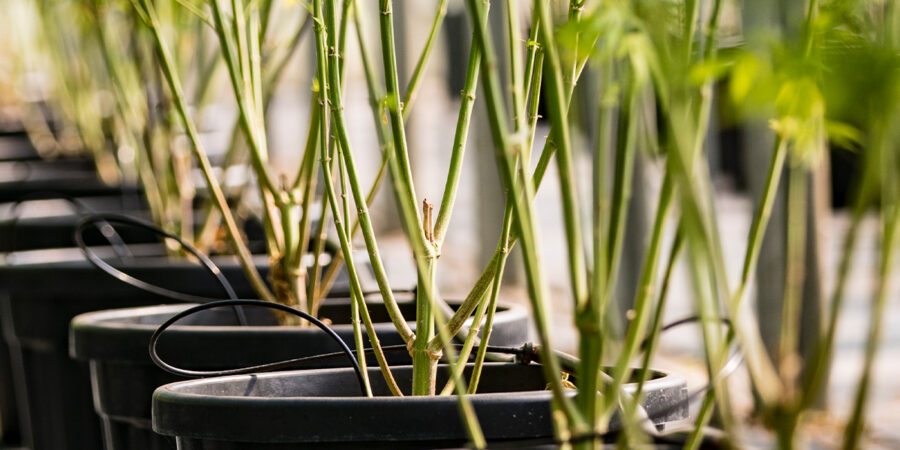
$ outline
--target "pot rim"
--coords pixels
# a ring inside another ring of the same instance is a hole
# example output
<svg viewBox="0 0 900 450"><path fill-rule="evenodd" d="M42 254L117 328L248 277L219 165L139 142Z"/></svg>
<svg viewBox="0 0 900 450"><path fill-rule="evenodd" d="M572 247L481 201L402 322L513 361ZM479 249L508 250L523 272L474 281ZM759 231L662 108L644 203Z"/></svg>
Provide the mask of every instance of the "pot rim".
<svg viewBox="0 0 900 450"><path fill-rule="evenodd" d="M169 317L197 304L182 303L140 307L110 309L81 314L72 319L70 326L70 354L74 359L85 360L97 359L98 352L90 349L90 341L104 338L108 335L120 340L119 343L125 346L123 340L149 342L150 335L158 328L161 323L143 323L123 322L124 319L151 315L165 315ZM176 323L166 330L166 336L162 337L161 342L176 335L188 339L210 339L223 333L238 333L261 337L277 338L282 336L323 335L322 331L315 327L268 325L204 325L188 324L180 325ZM498 301L498 316L495 321L511 322L527 318L528 312L524 305ZM390 333L396 329L391 321L379 321L374 323L375 330L381 333ZM340 334L352 334L353 326L349 323L338 323L330 327ZM342 306L351 304L351 299L346 297L334 297L327 300L333 305ZM119 352L107 349L103 353L102 359L108 358L110 353ZM412 294L406 294L404 303L413 303ZM381 305L380 296L378 300L370 303L374 305ZM472 318L466 320L465 325L470 327ZM462 303L450 299L450 305ZM406 322L414 326L414 318ZM376 293L371 296L381 295Z"/></svg>
<svg viewBox="0 0 900 450"><path fill-rule="evenodd" d="M366 398L360 394L348 396L288 395L282 396L214 395L218 392L240 392L262 381L269 381L261 385L277 394L280 387L305 380L314 384L306 392L340 389L353 377L351 368L330 368L219 377L171 383L155 389L152 400L153 429L158 433L182 438L220 440L250 443L323 443L328 442L363 443L369 441L465 441L466 434L459 421L457 396L389 396L379 387L380 396ZM543 384L543 370L537 364L486 363L483 383L491 375L510 391L477 393L467 396L479 417L485 437L494 440L552 437L552 392L545 390L534 390L532 386ZM687 387L684 378L669 372L658 372L661 376L645 383L643 403L654 423L662 424L687 417ZM412 366L393 366L395 375L408 382ZM369 367L369 377L381 377L378 367ZM622 388L633 392L636 385L630 382ZM238 383L229 389L215 384ZM339 373L340 377L329 382L329 377ZM519 378L514 370L525 370ZM570 390L567 395L574 396L577 390ZM508 384L504 380L518 380Z"/></svg>
<svg viewBox="0 0 900 450"><path fill-rule="evenodd" d="M235 402L239 403L252 403L264 398L267 402L290 403L308 401L332 401L336 403L364 401L375 403L382 401L394 402L401 401L447 401L457 404L456 395L432 396L376 396L372 397L356 396L292 396L276 397L199 394L184 391L199 386L254 378L258 379L302 376L314 376L324 374L335 374L352 371L350 367L278 371L253 374L222 376L174 382L158 387L153 394L154 402L170 400L180 403L190 402L194 404L207 403L212 405ZM647 380L644 390L648 391L654 388L663 388L669 386L686 386L686 379L675 373L651 367L647 369L660 376ZM528 398L551 398L552 392L548 390L524 390L522 391L467 394L472 399L486 399L507 397L511 394L524 395ZM507 366L538 367L538 364L525 364L509 362L485 362L485 368ZM636 383L630 382L622 385L622 389L627 393L633 393L637 387ZM367 371L372 372L377 376L381 375L378 367L369 367ZM412 369L409 365L391 366L391 369ZM438 370L447 370L447 364L441 363ZM571 389L566 392L574 397L576 390Z"/></svg>

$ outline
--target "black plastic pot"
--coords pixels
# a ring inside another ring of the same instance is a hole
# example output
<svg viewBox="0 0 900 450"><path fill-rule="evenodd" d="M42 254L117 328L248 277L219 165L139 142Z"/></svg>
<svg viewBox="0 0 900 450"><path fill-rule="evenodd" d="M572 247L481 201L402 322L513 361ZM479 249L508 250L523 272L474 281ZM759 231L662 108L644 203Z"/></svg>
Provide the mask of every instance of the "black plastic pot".
<svg viewBox="0 0 900 450"><path fill-rule="evenodd" d="M175 448L174 439L153 433L150 426L151 396L156 387L182 379L158 369L149 359L147 348L151 335L159 324L188 307L184 304L94 312L78 316L72 321L71 336L72 357L89 361L95 406L104 428L106 448L125 450ZM341 351L336 343L318 328L270 326L276 322L270 310L244 308L253 326L236 327L235 316L228 308L203 312L185 319L184 324L169 329L160 341L159 354L165 361L178 367L206 371L249 366ZM491 340L492 345L517 346L527 341L529 319L524 307L503 305L496 315ZM350 301L346 299L329 299L322 305L319 316L331 320L333 328L344 341L352 345L353 333L350 323ZM382 346L403 344L388 316L382 303L372 302L369 308ZM305 369L345 366L349 363L344 357L306 364ZM391 365L411 364L408 352L402 351L386 354ZM402 300L401 309L407 317L414 317L415 304L409 294ZM369 364L376 365L374 357Z"/></svg>
<svg viewBox="0 0 900 450"><path fill-rule="evenodd" d="M15 162L0 162L0 202L10 202L19 200L25 196L40 192L63 194L74 197L120 195L137 192L138 188L133 186L109 186L101 181L92 167L85 167L80 164L59 163L50 161L19 161Z"/></svg>
<svg viewBox="0 0 900 450"><path fill-rule="evenodd" d="M73 238L73 234L79 221L83 218L83 214L74 213L41 217L29 217L13 220L0 221L0 252L72 247L76 245ZM132 227L118 227L116 231L122 240L130 244L142 244L158 242L159 238L156 234L149 231ZM109 245L108 239L95 227L90 227L84 230L84 240L87 246L96 246ZM149 214L141 211L135 211L126 213L130 216L150 221Z"/></svg>
<svg viewBox="0 0 900 450"><path fill-rule="evenodd" d="M214 378L169 384L156 390L153 396L153 427L157 432L176 437L179 450L210 449L258 449L263 450L309 448L438 448L463 446L468 439L460 420L457 401L451 396L421 397L391 397L377 368L368 369L376 398L362 398L352 369L324 369ZM542 443L552 442L553 430L550 393L539 366L507 363L486 364L479 386L479 394L469 396L488 442L517 442L527 448ZM657 372L655 378L645 385L646 399L643 406L654 423L660 424L687 417L687 396L685 380L680 377ZM400 387L410 386L412 371L408 366L393 369L393 373ZM439 384L445 381L446 370L439 370ZM614 418L610 428L614 429L619 425Z"/></svg>
<svg viewBox="0 0 900 450"><path fill-rule="evenodd" d="M47 200L45 201L29 201L17 206L10 204L0 205L0 209L3 219L0 223L0 252L59 247L70 247L74 245L73 231L80 216L75 213L71 205L62 200ZM21 444L21 437L13 387L9 354L6 345L0 345L0 446ZM121 211L128 206L141 202L130 196L109 196L77 199L85 206L96 211ZM122 227L119 235L128 242L146 242L157 241L156 236L138 229ZM95 227L85 231L86 242L90 245L98 245L104 243L105 239ZM13 220L20 215L24 215L23 219Z"/></svg>
<svg viewBox="0 0 900 450"><path fill-rule="evenodd" d="M0 161L15 161L38 160L40 156L29 140L28 136L24 132L18 133L4 133L0 130Z"/></svg>
<svg viewBox="0 0 900 450"><path fill-rule="evenodd" d="M68 356L68 324L73 317L84 312L121 307L153 305L170 301L165 298L136 289L98 270L85 261L77 249L17 253L0 268L0 330L8 347L23 444L34 450L101 449L100 427L92 407L88 370L86 364L73 361ZM147 256L118 264L135 277L177 291L223 299L226 293L204 269L188 262ZM237 263L230 260L221 261L223 271L241 295L254 296ZM257 263L264 272L267 261L263 257Z"/></svg>

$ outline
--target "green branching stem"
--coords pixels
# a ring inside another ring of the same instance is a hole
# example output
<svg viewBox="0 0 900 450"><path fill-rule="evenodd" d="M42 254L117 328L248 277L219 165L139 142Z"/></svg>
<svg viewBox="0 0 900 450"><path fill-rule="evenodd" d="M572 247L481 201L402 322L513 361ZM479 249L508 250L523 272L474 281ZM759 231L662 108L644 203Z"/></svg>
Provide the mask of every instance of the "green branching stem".
<svg viewBox="0 0 900 450"><path fill-rule="evenodd" d="M520 190L522 195L517 197L513 203L516 222L520 231L529 291L539 337L544 349L542 368L555 401L564 413L571 428L579 433L584 430L584 422L575 409L570 399L566 395L559 375L560 369L559 363L552 351L553 346L548 320L548 311L546 301L546 287L541 271L537 249L532 208L534 193L533 187L526 176L521 181ZM478 0L468 0L468 7L475 29L475 38L481 47L483 62L482 80L486 97L494 145L504 185L510 188L514 187L517 176L515 165L515 156L507 130L507 120L496 66L497 62L490 35L485 25L485 4ZM523 165L519 165L519 170L524 172ZM543 19L542 23L552 23Z"/></svg>
<svg viewBox="0 0 900 450"><path fill-rule="evenodd" d="M402 111L404 118L408 117L410 108L416 97L420 80L426 69L437 36L444 19L447 13L447 0L439 0L436 13L423 49L418 59L407 86L407 91L402 104Z"/></svg>
<svg viewBox="0 0 900 450"><path fill-rule="evenodd" d="M162 64L161 68L176 106L179 116L191 142L194 153L198 160L201 170L219 209L223 216L230 240L236 251L244 272L251 284L263 300L274 301L274 297L254 265L249 250L243 240L238 227L214 174L210 163L193 121L189 115L182 88L168 49L160 29L161 25L149 0L136 0L140 6L139 12L148 20L147 24L151 30L154 37L154 42Z"/></svg>
<svg viewBox="0 0 900 450"><path fill-rule="evenodd" d="M434 296L434 266L437 254L433 242L426 237L432 230L425 230L418 212L417 198L413 182L402 109L396 58L392 6L392 0L380 0L380 28L383 64L386 86L386 104L392 132L394 157L389 161L399 209L413 248L418 274L416 333L411 352L413 359L413 395L433 394L435 375L436 361L426 348L433 335L433 313L431 309Z"/></svg>
<svg viewBox="0 0 900 450"><path fill-rule="evenodd" d="M450 217L456 198L468 134L473 109L475 101L481 62L481 55L477 45L474 41L470 48L466 74L451 154L450 165L444 191L434 229L435 243L439 253L449 227Z"/></svg>
<svg viewBox="0 0 900 450"><path fill-rule="evenodd" d="M587 282L584 249L580 221L581 216L578 206L577 185L574 172L572 147L569 129L568 112L569 95L565 89L560 60L556 44L548 2L543 0L535 0L534 5L535 11L544 26L540 27L540 35L543 46L544 62L544 69L547 85L544 92L546 97L548 114L553 125L552 135L557 147L557 162L568 255L572 289L576 307L582 307L587 301Z"/></svg>
<svg viewBox="0 0 900 450"><path fill-rule="evenodd" d="M335 192L335 185L331 171L329 149L328 118L333 116L336 120L342 116L341 109L331 110L330 105L340 105L339 98L333 89L340 89L336 64L334 54L330 59L326 57L326 32L330 28L326 25L323 8L323 0L315 0L314 5L317 69L320 88L318 92L321 120L320 141L321 163L326 195L333 217L337 220L341 217L339 201ZM366 305L353 259L349 258L346 265L354 301L358 302L363 321L382 374L394 395L403 395L394 379L382 350ZM361 220L368 218L365 203L360 203L352 155L349 150L349 142L343 142L348 147L339 147L340 151L345 152L345 161L347 165L347 173ZM352 254L349 239L342 226L336 226L336 230L342 250L347 254ZM373 239L371 225L367 222L363 225L364 233ZM346 131L341 124L335 124L335 130L339 136L342 132L346 141ZM373 264L381 262L376 249L373 253L370 248ZM405 323L401 326L394 322L401 334L404 328L410 333ZM388 297L384 298L389 311ZM371 244L367 238L367 248Z"/></svg>

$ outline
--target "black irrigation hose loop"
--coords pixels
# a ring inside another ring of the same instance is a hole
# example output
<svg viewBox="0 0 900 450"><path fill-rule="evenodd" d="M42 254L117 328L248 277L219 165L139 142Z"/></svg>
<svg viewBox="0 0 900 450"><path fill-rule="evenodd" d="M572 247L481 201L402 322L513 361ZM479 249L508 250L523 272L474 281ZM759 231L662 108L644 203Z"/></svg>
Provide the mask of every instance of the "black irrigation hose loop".
<svg viewBox="0 0 900 450"><path fill-rule="evenodd" d="M163 361L157 353L157 345L162 333L180 319L204 310L226 306L238 307L243 306L255 306L273 309L288 313L302 318L310 322L331 337L342 348L342 353L349 359L357 377L361 392L365 395L366 389L363 375L357 360L349 346L339 337L335 331L319 320L309 314L285 305L259 300L250 300L235 299L215 301L195 306L180 312L166 321L156 329L151 337L149 345L149 351L152 361L161 369L172 374L185 377L198 378L232 375L248 374L283 369L291 367L301 360L310 360L310 358L301 358L234 369L211 371L202 371L188 370L175 367Z"/></svg>
<svg viewBox="0 0 900 450"><path fill-rule="evenodd" d="M138 279L114 267L102 259L85 244L83 232L89 225L100 222L121 224L141 228L152 232L161 237L175 241L185 250L199 260L204 267L221 285L230 299L237 299L238 297L232 286L220 269L208 256L181 238L154 225L125 215L112 213L102 213L88 216L79 221L74 233L75 242L92 265L113 277L125 283L142 290L178 301L187 302L199 302L203 303L220 299L211 298L178 292L157 286Z"/></svg>
<svg viewBox="0 0 900 450"><path fill-rule="evenodd" d="M8 253L13 253L16 249L16 238L17 226L20 219L20 209L23 204L29 201L46 200L62 200L73 206L77 214L81 215L94 214L93 209L79 199L63 193L52 191L37 191L22 195L12 205L10 209L10 217L6 225L9 227L9 244L6 251ZM97 222L97 228L110 244L116 254L120 257L130 257L131 254L122 238L118 234L114 228L106 222Z"/></svg>

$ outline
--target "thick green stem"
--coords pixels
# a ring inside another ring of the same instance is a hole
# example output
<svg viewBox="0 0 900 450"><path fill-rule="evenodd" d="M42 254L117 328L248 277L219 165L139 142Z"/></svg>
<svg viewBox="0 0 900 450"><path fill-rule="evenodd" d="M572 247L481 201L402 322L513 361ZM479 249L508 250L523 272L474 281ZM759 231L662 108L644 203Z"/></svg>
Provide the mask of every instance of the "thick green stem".
<svg viewBox="0 0 900 450"><path fill-rule="evenodd" d="M548 2L544 0L535 0L534 7L541 23L546 25L539 28L545 61L544 70L547 83L545 90L548 111L553 128L553 138L557 145L557 164L566 234L570 279L576 307L582 307L587 301L587 274L580 222L581 215L578 207L577 186L574 170L568 116L568 101L571 90L564 89L561 65L557 49Z"/></svg>
<svg viewBox="0 0 900 450"><path fill-rule="evenodd" d="M421 225L410 164L399 90L392 11L392 0L380 0L380 25L382 53L387 95L387 106L393 138L394 157L390 163L393 181L400 211L414 251L419 283L416 295L417 313L417 328L430 329L433 320L430 307L434 298L434 267L436 252L433 242L427 238L426 233L432 233ZM414 369L413 395L433 394L433 383L427 384L428 380L434 380L434 366L425 363L432 358L431 353L426 349L430 335L426 336L416 336L411 349ZM430 372L426 377L422 371Z"/></svg>

